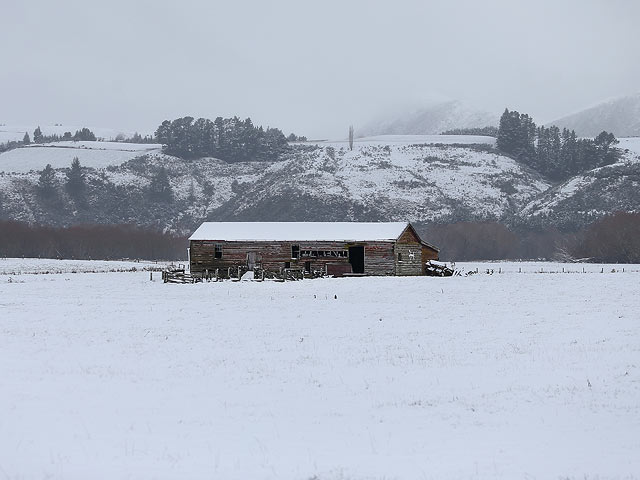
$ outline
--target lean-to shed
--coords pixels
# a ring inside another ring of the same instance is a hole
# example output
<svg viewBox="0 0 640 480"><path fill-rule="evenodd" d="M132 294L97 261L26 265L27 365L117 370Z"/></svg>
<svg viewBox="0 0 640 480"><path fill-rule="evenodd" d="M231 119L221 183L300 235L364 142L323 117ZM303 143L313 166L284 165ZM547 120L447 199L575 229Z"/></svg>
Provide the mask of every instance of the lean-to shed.
<svg viewBox="0 0 640 480"><path fill-rule="evenodd" d="M279 272L286 268L297 269L307 273L322 271L337 275L351 274L356 275L424 275L426 261L438 258L438 249L422 240L412 225L406 222L367 223L349 222L204 222L190 237L190 266L192 275L203 275L207 272L220 271L240 266L252 270L257 267L267 271Z"/></svg>

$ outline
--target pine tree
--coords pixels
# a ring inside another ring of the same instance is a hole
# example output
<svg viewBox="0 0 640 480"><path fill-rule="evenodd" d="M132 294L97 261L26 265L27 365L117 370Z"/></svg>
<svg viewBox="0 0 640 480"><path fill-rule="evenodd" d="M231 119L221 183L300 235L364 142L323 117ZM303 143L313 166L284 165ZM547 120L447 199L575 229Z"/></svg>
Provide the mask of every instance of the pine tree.
<svg viewBox="0 0 640 480"><path fill-rule="evenodd" d="M149 194L152 200L163 202L170 202L173 197L173 192L169 180L168 173L164 167L160 167L160 168L152 179L149 188Z"/></svg>
<svg viewBox="0 0 640 480"><path fill-rule="evenodd" d="M34 144L35 143L42 143L43 141L43 135L41 130L39 126L34 130L33 137Z"/></svg>
<svg viewBox="0 0 640 480"><path fill-rule="evenodd" d="M508 136L507 134L509 126L508 123L508 116L509 112L507 108L503 113L500 118L498 131L496 141L496 145L497 149L503 152L507 152L508 148Z"/></svg>
<svg viewBox="0 0 640 480"><path fill-rule="evenodd" d="M77 198L82 196L84 192L85 188L85 180L80 163L78 157L74 157L71 166L70 170L66 173L67 178L66 185L67 192L72 196Z"/></svg>
<svg viewBox="0 0 640 480"><path fill-rule="evenodd" d="M23 138L23 143L24 145L28 145L31 144L31 140L29 136L28 132L25 132L25 134Z"/></svg>
<svg viewBox="0 0 640 480"><path fill-rule="evenodd" d="M56 189L55 172L52 167L51 164L47 164L45 168L41 171L38 182L38 188L41 193L45 196L52 196Z"/></svg>
<svg viewBox="0 0 640 480"><path fill-rule="evenodd" d="M562 132L562 143L560 159L561 159L561 165L559 171L561 178L565 178L570 176L575 172L579 170L578 145L577 137L575 131L571 131L566 128L564 128Z"/></svg>

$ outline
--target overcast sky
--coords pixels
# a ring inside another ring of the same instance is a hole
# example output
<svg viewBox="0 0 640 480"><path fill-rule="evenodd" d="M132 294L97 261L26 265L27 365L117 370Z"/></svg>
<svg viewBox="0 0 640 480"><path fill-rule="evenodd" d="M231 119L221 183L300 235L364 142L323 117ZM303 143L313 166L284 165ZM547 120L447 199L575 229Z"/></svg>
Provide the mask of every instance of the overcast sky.
<svg viewBox="0 0 640 480"><path fill-rule="evenodd" d="M80 124L151 132L162 120L182 116L249 116L257 123L318 138L345 136L349 124L360 125L386 110L408 105L416 107L435 98L457 98L477 108L500 112L507 106L532 114L538 122L548 121L605 99L640 92L640 2L636 0L528 1L401 1L208 1L204 0L154 1L31 0L3 2L0 32L0 123Z"/></svg>

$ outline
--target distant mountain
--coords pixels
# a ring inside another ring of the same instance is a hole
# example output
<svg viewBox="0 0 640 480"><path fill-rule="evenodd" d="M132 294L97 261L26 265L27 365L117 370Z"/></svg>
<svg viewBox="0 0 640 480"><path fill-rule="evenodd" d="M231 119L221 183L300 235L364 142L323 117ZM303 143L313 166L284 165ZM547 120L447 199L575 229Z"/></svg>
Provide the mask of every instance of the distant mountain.
<svg viewBox="0 0 640 480"><path fill-rule="evenodd" d="M460 128L469 128L491 126L497 126L499 119L498 114L473 109L456 100L436 103L410 112L403 113L392 118L380 119L369 124L358 130L358 136L389 135L424 135L439 134L445 131Z"/></svg>
<svg viewBox="0 0 640 480"><path fill-rule="evenodd" d="M634 95L619 98L605 102L559 119L548 123L552 125L556 125L561 128L574 129L579 136L594 137L604 130L613 133L618 137L640 136L640 93Z"/></svg>

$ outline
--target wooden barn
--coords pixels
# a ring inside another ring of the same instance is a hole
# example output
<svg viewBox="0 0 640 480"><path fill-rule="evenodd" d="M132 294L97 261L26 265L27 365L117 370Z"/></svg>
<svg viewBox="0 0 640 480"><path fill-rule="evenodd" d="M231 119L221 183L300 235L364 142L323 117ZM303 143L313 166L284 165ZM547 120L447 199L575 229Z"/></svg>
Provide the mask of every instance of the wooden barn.
<svg viewBox="0 0 640 480"><path fill-rule="evenodd" d="M296 270L311 275L321 272L332 275L424 275L427 260L438 260L438 249L422 240L410 223L402 222L377 223L323 222L204 222L190 237L189 259L191 275L204 276L217 270L221 272L239 267L251 270L258 268L266 272L281 272L287 269Z"/></svg>

